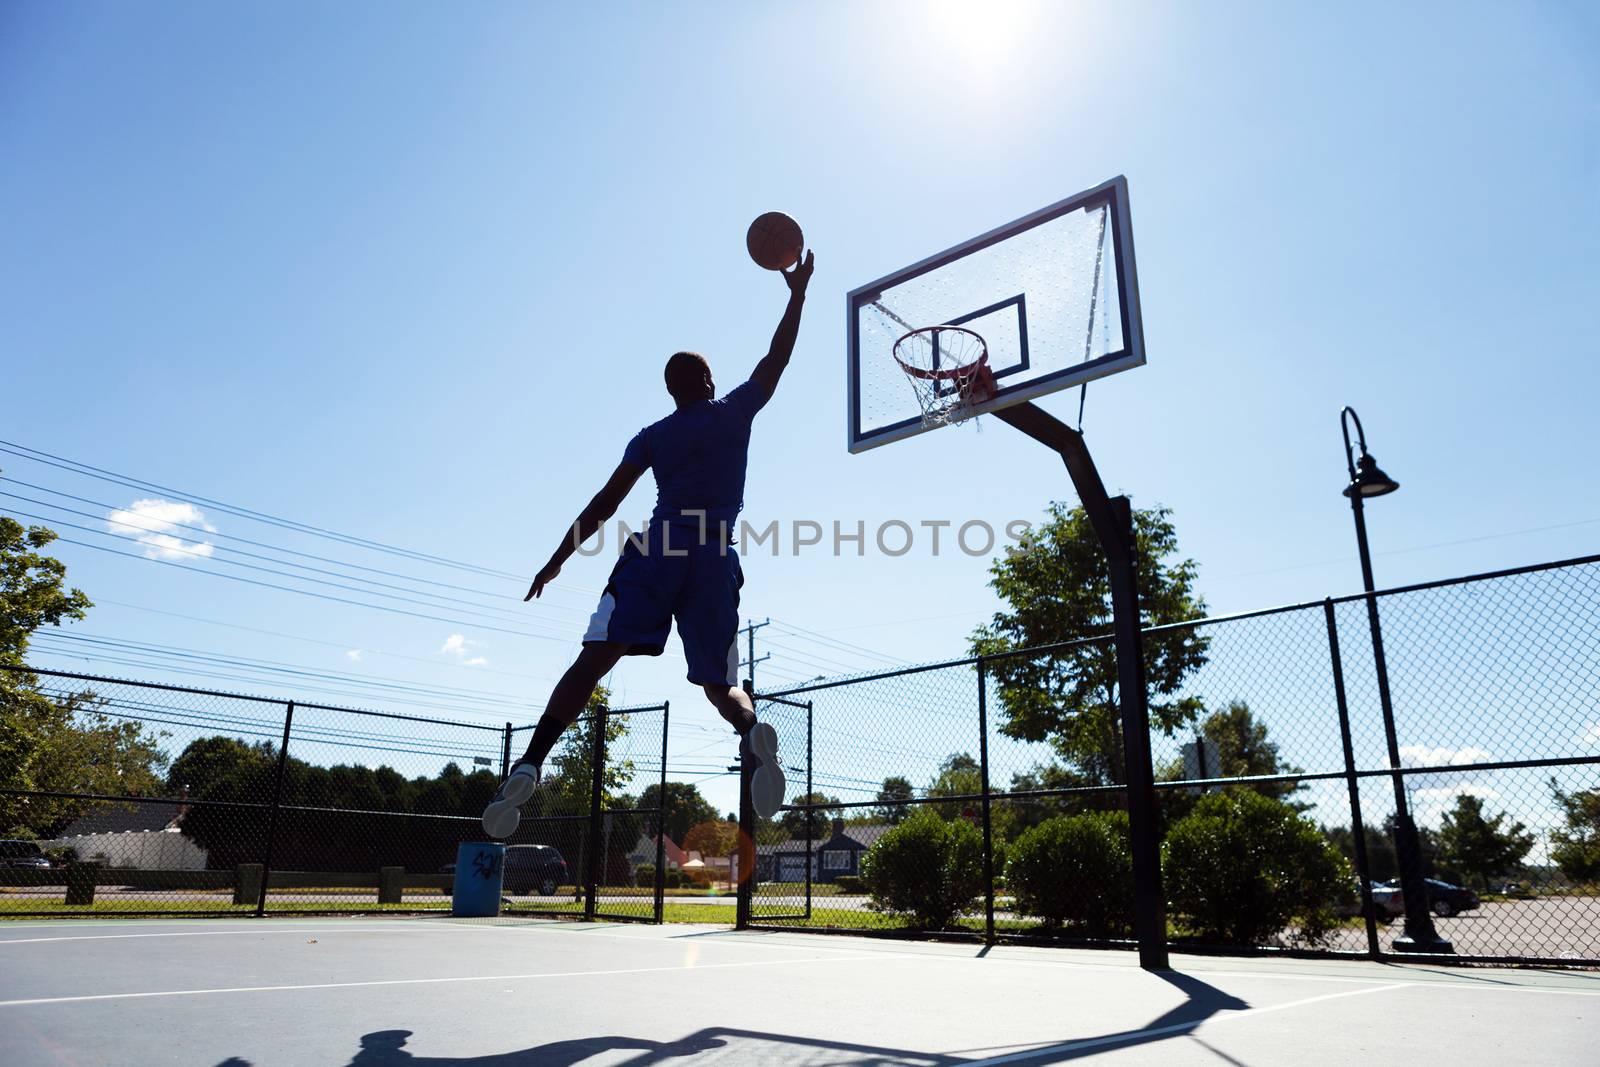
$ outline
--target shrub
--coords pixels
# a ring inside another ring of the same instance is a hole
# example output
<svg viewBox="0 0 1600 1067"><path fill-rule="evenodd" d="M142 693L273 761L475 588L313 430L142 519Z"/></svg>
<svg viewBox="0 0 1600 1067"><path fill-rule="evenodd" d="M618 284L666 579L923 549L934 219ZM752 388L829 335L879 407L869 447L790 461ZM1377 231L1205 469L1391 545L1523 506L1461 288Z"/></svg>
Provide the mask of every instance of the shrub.
<svg viewBox="0 0 1600 1067"><path fill-rule="evenodd" d="M1203 797L1189 814L1173 826L1164 843L1162 860L1166 891L1173 910L1186 918L1199 939L1243 945L1265 942L1297 924L1299 938L1315 943L1321 941L1335 922L1335 906L1349 895L1352 876L1347 862L1314 825L1288 805L1247 790L1232 790Z"/></svg>
<svg viewBox="0 0 1600 1067"><path fill-rule="evenodd" d="M925 807L882 835L863 858L861 878L875 910L906 916L915 927L931 929L945 928L975 901L983 891L982 834L966 820L946 821Z"/></svg>
<svg viewBox="0 0 1600 1067"><path fill-rule="evenodd" d="M863 878L857 875L838 875L832 882L841 894L860 894L866 892L866 887Z"/></svg>
<svg viewBox="0 0 1600 1067"><path fill-rule="evenodd" d="M634 885L641 888L653 888L655 884L656 868L654 864L642 863L634 867Z"/></svg>
<svg viewBox="0 0 1600 1067"><path fill-rule="evenodd" d="M1069 816L1057 816L1027 830L1010 846L1006 866L1007 882L1015 898L1016 911L1042 919L1047 926L1073 925L1092 937L1115 936L1126 932L1131 926L1133 880L1127 815L1122 812L1095 812Z"/></svg>

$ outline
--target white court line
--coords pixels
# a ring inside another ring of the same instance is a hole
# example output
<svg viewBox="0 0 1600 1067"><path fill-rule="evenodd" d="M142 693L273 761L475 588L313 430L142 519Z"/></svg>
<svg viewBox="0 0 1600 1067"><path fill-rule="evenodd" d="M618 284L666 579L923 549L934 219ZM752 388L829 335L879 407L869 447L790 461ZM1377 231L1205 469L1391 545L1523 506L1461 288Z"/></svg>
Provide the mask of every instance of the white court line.
<svg viewBox="0 0 1600 1067"><path fill-rule="evenodd" d="M868 949L821 944L838 939L828 935L774 935L718 930L712 935L611 932L596 925L583 925L557 919L532 921L513 925L492 925L455 921L346 919L280 925L288 920L231 919L243 925L224 930L168 931L134 934L64 936L32 938L0 938L0 945L138 938L237 935L272 933L414 932L551 933L673 947L703 941L708 944L767 951L781 945L855 958ZM1481 991L1600 996L1600 989L1569 989L1510 984L1483 984L1468 978L1407 976L1403 982L1380 975L1349 975L1318 973L1293 973L1286 970L1248 971L1176 967L1172 970L1199 978L1208 977L1368 985L1375 982ZM1108 970L1131 974L1143 973L1131 962L1094 962L1078 959L1022 959L994 953L981 957L899 944L884 953L884 958L936 960L969 965L998 964L1066 970ZM148 924L164 920L112 920L95 926ZM60 929L60 923L31 925L23 929ZM1327 962L1359 966L1368 961L1352 960ZM1306 960L1313 967L1320 961Z"/></svg>
<svg viewBox="0 0 1600 1067"><path fill-rule="evenodd" d="M1100 1047L1138 1042L1148 1038L1165 1036L1193 1031L1203 1026L1242 1019L1271 1012L1286 1010L1335 999L1352 997L1403 988L1414 983L1398 983L1323 995L1280 1004L1217 1015L1206 1019L1126 1032L1102 1037L1045 1046L1028 1051L974 1061L966 1061L965 1067L992 1067Z"/></svg>
<svg viewBox="0 0 1600 1067"><path fill-rule="evenodd" d="M708 964L580 971L376 980L346 982L152 991L21 999L0 1001L0 1008L22 1006L237 993L334 989L498 981L512 981L672 972L681 973L698 970L840 962L841 959L796 958L790 959ZM891 960L903 958L873 954L841 958L845 960Z"/></svg>
<svg viewBox="0 0 1600 1067"><path fill-rule="evenodd" d="M263 926L252 929L243 928L223 930L195 931L167 931L147 933L113 934L89 934L85 935L26 938L0 938L0 945L89 941L116 939L163 938L208 936L255 936L265 934L296 934L341 932L363 932L363 928L347 926L309 926L270 928ZM389 925L365 927L365 931L386 932L400 930L445 931L445 927L418 927Z"/></svg>

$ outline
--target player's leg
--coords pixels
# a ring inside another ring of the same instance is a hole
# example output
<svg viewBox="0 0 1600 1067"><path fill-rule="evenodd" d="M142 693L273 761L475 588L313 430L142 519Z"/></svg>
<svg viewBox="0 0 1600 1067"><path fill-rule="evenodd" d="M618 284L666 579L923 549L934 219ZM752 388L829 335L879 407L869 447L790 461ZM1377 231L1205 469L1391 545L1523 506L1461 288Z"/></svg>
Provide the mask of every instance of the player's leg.
<svg viewBox="0 0 1600 1067"><path fill-rule="evenodd" d="M702 687L708 699L722 717L731 724L742 738L757 722L753 704L748 694L736 685L728 684L704 684Z"/></svg>
<svg viewBox="0 0 1600 1067"><path fill-rule="evenodd" d="M770 725L758 722L749 695L738 688L738 607L743 578L738 555L731 547L697 546L691 553L690 573L674 611L684 648L690 682L700 685L709 700L740 735L741 757L753 768L751 778L752 802L758 814L769 818L782 804L786 785L777 754L777 734Z"/></svg>
<svg viewBox="0 0 1600 1067"><path fill-rule="evenodd" d="M554 688L525 752L517 762L542 767L560 734L580 717L599 683L629 649L628 644L612 641L587 643Z"/></svg>
<svg viewBox="0 0 1600 1067"><path fill-rule="evenodd" d="M584 637L584 648L556 685L527 748L485 810L482 823L491 837L508 838L520 822L520 807L543 782L543 764L562 732L582 715L599 683L623 655L660 655L670 628L670 608L680 576L658 566L656 560L631 545L619 560Z"/></svg>

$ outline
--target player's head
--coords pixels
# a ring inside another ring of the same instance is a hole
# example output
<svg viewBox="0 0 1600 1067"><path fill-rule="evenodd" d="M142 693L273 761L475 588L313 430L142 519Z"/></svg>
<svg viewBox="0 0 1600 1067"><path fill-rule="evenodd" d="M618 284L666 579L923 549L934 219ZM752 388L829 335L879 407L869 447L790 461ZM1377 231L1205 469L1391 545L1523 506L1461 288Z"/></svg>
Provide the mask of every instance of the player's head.
<svg viewBox="0 0 1600 1067"><path fill-rule="evenodd" d="M682 405L713 398L716 394L709 362L701 355L695 352L681 351L672 355L666 363L664 375L667 390L678 404Z"/></svg>

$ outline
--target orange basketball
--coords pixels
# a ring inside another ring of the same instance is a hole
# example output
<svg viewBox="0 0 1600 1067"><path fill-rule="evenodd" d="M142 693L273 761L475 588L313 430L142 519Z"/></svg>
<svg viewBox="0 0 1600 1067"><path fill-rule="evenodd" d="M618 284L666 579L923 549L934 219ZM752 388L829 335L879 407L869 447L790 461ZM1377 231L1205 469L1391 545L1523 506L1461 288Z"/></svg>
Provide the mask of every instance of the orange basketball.
<svg viewBox="0 0 1600 1067"><path fill-rule="evenodd" d="M747 249L752 259L761 267L771 270L786 270L797 261L804 247L804 238L799 224L791 217L781 212L773 211L762 214L754 220L747 233Z"/></svg>

